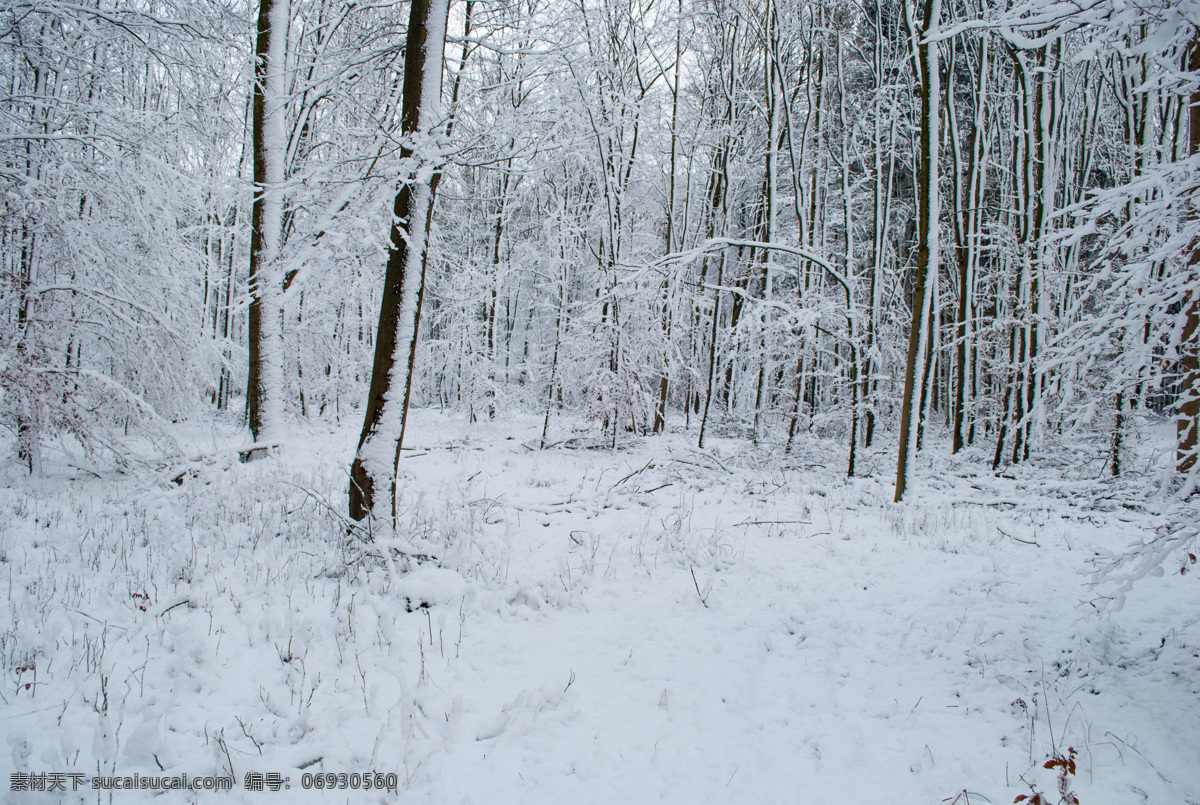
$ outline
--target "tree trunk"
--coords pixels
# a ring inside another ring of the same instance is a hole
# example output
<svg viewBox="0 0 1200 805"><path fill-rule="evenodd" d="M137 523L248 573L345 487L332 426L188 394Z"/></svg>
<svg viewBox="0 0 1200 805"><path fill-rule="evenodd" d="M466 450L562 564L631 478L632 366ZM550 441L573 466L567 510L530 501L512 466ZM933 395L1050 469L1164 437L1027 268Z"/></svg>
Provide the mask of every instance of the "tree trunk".
<svg viewBox="0 0 1200 805"><path fill-rule="evenodd" d="M349 492L349 515L358 522L371 515L377 520L395 516L396 477L410 398L428 254L427 246L437 186L440 178L440 158L435 145L422 145L414 151L414 135L421 139L438 125L448 4L447 0L412 0L406 46L403 99L401 159L413 167L411 178L406 178L396 197L369 395L358 449L352 465Z"/></svg>
<svg viewBox="0 0 1200 805"><path fill-rule="evenodd" d="M1200 273L1200 237L1192 241L1188 267L1191 289L1186 299L1183 311L1184 325L1180 352L1182 376L1177 419L1177 467L1180 473L1192 472L1198 461L1198 438L1200 434L1200 288L1195 287ZM1190 154L1200 153L1200 91L1192 92L1190 112ZM1200 36L1192 41L1188 68L1194 73L1200 72ZM1193 222L1200 220L1200 200L1193 196L1189 214Z"/></svg>
<svg viewBox="0 0 1200 805"><path fill-rule="evenodd" d="M678 139L679 73L682 51L681 28L677 28L675 42L674 80L671 86L672 106L670 129L670 145L668 203L665 239L665 247L668 255L675 250L674 220L676 204L677 152ZM665 421L670 379L671 331L670 286L669 275L664 275L660 289L662 338L663 342L657 400L655 406L652 432L659 433L665 430ZM678 1L677 26L682 26L682 0Z"/></svg>
<svg viewBox="0 0 1200 805"><path fill-rule="evenodd" d="M929 337L926 320L932 294L932 284L937 282L939 243L938 139L940 134L939 105L941 101L938 44L921 41L936 28L941 9L940 0L925 0L923 27L918 31L912 18L915 9L906 2L905 11L911 38L917 53L915 64L919 78L921 98L920 170L918 181L918 250L912 291L912 315L902 403L895 497L895 502L902 500L916 455L916 426L920 413L924 378L921 371Z"/></svg>
<svg viewBox="0 0 1200 805"><path fill-rule="evenodd" d="M975 268L978 254L984 187L985 133L988 69L988 37L980 39L980 65L973 93L974 117L971 124L970 153L967 166L965 196L958 191L959 171L955 170L955 199L960 208L954 216L958 235L958 304L956 314L956 351L953 414L953 438L952 453L958 453L968 441L965 434L969 397L967 393L972 347L969 343L973 336ZM948 112L953 116L952 97L948 95ZM956 141L953 148L956 161L960 150ZM952 124L951 133L957 141L957 127Z"/></svg>
<svg viewBox="0 0 1200 805"><path fill-rule="evenodd" d="M288 0L260 0L257 29L252 121L254 188L249 275L248 350L247 420L255 442L267 441L278 437L283 413L283 312L281 303L282 281L279 262L283 222L283 189L286 143L284 132L285 105L284 80L289 15Z"/></svg>

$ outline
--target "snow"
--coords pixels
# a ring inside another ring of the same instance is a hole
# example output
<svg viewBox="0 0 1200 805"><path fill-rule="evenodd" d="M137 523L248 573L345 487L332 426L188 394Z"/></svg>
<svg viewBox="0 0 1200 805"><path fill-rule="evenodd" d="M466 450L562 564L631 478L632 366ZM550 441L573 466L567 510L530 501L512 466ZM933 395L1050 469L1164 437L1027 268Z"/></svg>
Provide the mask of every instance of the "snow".
<svg viewBox="0 0 1200 805"><path fill-rule="evenodd" d="M890 484L878 478L840 479L841 457L823 462L819 443L788 459L714 436L704 452L681 432L591 450L583 436L537 451L541 420L530 417L468 425L461 418L414 409L401 468L401 536L438 559L389 568L342 544L345 478L356 434L309 425L279 454L239 464L237 428L199 427L185 443L192 460L142 476L11 478L0 494L0 579L3 748L0 773L52 771L236 776L233 794L172 792L169 801L260 800L277 795L242 790L246 771L277 771L290 778L294 802L329 802L330 792L300 789L304 772L396 772L400 793L338 791L353 802L896 802L1007 802L1036 788L1054 797L1056 779L1043 763L1073 746L1079 766L1070 784L1082 803L1200 802L1200 651L1196 578L1169 560L1165 576L1139 581L1121 609L1097 613L1099 591L1086 586L1096 556L1152 534L1156 516L1104 482L1017 467L1012 478L973 475L971 461L921 458L910 501L893 505ZM869 454L861 460L887 478L888 456ZM50 795L5 792L6 802L49 801ZM96 793L82 790L53 801L93 801Z"/></svg>
<svg viewBox="0 0 1200 805"><path fill-rule="evenodd" d="M424 69L422 75L421 104L418 115L418 131L423 135L427 135L435 130L441 122L441 96L442 92L444 53L449 4L448 0L431 0L427 14L426 43L426 64L437 65L437 69ZM435 52L429 53L431 45Z"/></svg>

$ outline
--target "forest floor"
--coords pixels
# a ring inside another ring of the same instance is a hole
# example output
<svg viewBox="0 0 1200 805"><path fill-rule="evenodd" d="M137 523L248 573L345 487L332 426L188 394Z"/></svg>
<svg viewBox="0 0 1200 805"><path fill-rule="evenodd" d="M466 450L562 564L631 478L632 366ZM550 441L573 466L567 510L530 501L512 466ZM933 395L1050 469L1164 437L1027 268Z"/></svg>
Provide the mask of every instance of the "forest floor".
<svg viewBox="0 0 1200 805"><path fill-rule="evenodd" d="M582 432L537 450L541 421L517 418L469 425L460 417L418 410L407 435L399 516L406 549L437 560L373 559L389 541L347 546L340 517L356 430L304 427L278 455L239 464L240 433L230 425L199 426L185 443L189 461L120 475L90 474L48 457L46 476L30 480L13 467L0 471L0 773L13 782L26 773L234 775L233 795L205 791L171 794L167 801L506 803L1006 803L1040 792L1052 803L1200 803L1200 572L1179 574L1186 556L1169 558L1165 575L1141 580L1118 609L1089 581L1104 557L1149 537L1160 520L1143 487L1102 478L1104 470L986 472L983 454L952 460L934 443L905 504L892 504L889 456L863 458L874 477L844 480L838 451L815 441L789 457L742 440L714 438L700 451L689 433L623 440L614 450ZM11 803L148 801L154 792L76 792L3 792ZM246 773L258 771L287 778L288 793L245 790ZM361 773L392 773L400 794L362 790ZM311 790L329 772L344 791Z"/></svg>

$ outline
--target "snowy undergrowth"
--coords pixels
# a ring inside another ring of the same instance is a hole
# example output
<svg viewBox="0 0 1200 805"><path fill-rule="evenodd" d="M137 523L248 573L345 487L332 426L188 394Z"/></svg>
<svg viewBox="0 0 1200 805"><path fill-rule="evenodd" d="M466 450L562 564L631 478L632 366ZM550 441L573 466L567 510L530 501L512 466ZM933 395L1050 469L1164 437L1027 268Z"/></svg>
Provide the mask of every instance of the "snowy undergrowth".
<svg viewBox="0 0 1200 805"><path fill-rule="evenodd" d="M396 772L403 802L915 802L1008 801L1037 790L1057 801L1060 779L1083 803L1200 802L1200 632L1195 576L1145 578L1118 611L1096 612L1103 599L1086 584L1099 558L1151 533L1157 521L1123 490L1078 477L991 477L966 462L937 462L908 504L892 505L887 476L843 481L820 461L820 449L787 458L719 439L701 452L684 433L633 442L614 451L579 439L534 451L536 423L507 421L473 426L419 411L405 456L400 538L435 559L379 561L380 547L347 541L334 511L342 510L352 433L306 433L278 456L241 465L232 433L183 466L135 478L20 481L0 493L0 583L7 583L0 659L5 771L234 774L236 799L274 796L240 790L246 771L278 771L291 778L293 797L325 802L329 792L299 790L302 772ZM1076 749L1074 775L1044 766ZM384 801L395 797L346 791L351 801ZM14 802L52 795L11 793Z"/></svg>

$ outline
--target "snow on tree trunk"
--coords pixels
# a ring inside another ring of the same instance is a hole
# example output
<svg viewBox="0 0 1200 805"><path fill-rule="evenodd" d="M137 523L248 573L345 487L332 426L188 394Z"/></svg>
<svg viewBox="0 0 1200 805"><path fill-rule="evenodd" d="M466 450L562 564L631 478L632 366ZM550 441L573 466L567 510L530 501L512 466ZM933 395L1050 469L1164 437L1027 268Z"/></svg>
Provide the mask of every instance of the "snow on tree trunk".
<svg viewBox="0 0 1200 805"><path fill-rule="evenodd" d="M283 412L283 336L282 281L280 254L283 225L284 168L287 144L284 129L286 109L284 79L289 18L288 0L260 0L253 98L253 139L254 185L249 283L251 298L248 311L249 355L247 398L247 420L256 442L271 442L279 437Z"/></svg>
<svg viewBox="0 0 1200 805"><path fill-rule="evenodd" d="M912 292L912 314L901 416L895 499L902 500L917 451L916 427L924 385L923 358L928 347L929 334L926 319L932 300L933 283L937 282L940 207L938 154L940 85L938 44L927 41L937 25L941 9L940 0L925 0L923 29L915 30L914 7L906 3L905 10L911 38L917 50L915 65L918 73L921 95L920 174L919 178L918 225L919 243Z"/></svg>
<svg viewBox="0 0 1200 805"><path fill-rule="evenodd" d="M358 522L368 517L378 521L394 521L397 471L412 384L427 259L427 246L441 160L437 136L441 123L440 102L448 0L412 0L406 47L402 118L402 160L411 167L411 176L405 177L396 197L369 395L358 449L352 465L349 492L349 515Z"/></svg>

